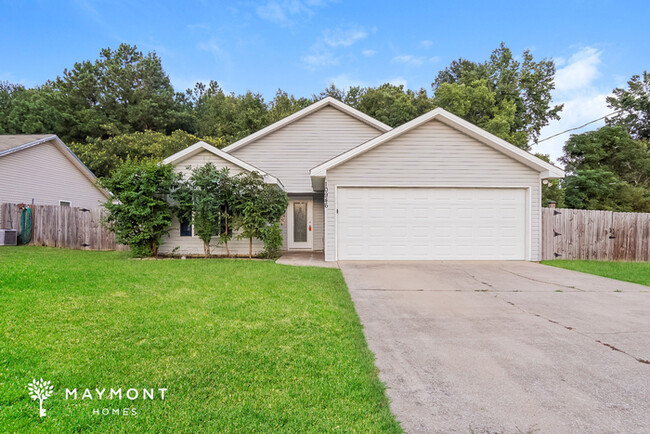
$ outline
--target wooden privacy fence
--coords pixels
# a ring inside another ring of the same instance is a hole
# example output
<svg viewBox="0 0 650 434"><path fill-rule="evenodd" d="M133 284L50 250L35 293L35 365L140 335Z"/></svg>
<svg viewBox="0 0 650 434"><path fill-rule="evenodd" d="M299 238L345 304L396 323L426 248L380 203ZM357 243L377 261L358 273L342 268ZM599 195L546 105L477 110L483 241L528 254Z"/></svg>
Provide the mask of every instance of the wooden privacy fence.
<svg viewBox="0 0 650 434"><path fill-rule="evenodd" d="M102 208L89 209L51 205L28 205L32 210L32 239L29 245L37 245L75 249L98 250L128 250L128 246L116 243L114 234L105 228L101 223L102 218L106 215L106 210ZM0 207L0 228L15 228L20 234L21 214L18 205L14 204L2 203Z"/></svg>
<svg viewBox="0 0 650 434"><path fill-rule="evenodd" d="M563 259L608 260L623 261L650 261L650 213L636 213L549 208L542 208L542 260Z"/></svg>

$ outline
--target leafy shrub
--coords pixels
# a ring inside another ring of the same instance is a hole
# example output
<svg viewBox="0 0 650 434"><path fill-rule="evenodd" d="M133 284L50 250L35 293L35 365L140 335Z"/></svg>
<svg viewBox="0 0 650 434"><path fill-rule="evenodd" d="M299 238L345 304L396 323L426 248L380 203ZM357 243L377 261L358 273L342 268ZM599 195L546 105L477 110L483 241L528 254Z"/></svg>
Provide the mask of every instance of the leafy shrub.
<svg viewBox="0 0 650 434"><path fill-rule="evenodd" d="M279 257L283 240L281 228L279 226L279 221L264 227L260 229L260 237L264 244L264 250L260 253L260 257L272 259Z"/></svg>
<svg viewBox="0 0 650 434"><path fill-rule="evenodd" d="M177 177L171 165L160 165L153 162L134 163L127 161L115 171L111 178L100 178L98 182L104 188L113 193L113 198L106 202L104 206L108 212L104 222L108 228L116 234L117 241L130 246L132 252L136 257L151 256L157 255L161 237L169 232L172 219L172 209L167 200L167 196L176 182Z"/></svg>

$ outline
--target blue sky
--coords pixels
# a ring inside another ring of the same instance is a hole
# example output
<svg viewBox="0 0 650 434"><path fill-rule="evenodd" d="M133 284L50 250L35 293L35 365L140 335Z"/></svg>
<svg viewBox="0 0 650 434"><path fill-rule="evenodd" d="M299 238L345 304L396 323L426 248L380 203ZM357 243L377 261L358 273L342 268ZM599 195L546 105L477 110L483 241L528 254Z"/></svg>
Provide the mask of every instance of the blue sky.
<svg viewBox="0 0 650 434"><path fill-rule="evenodd" d="M412 89L428 89L437 72L459 56L482 62L502 40L518 55L528 47L537 60L546 57L555 59L558 69L555 102L566 104L561 119L546 128L542 138L609 113L604 100L614 87L623 86L629 77L650 68L650 33L647 29L650 6L649 2L601 1L526 2L521 1L463 2L411 1L357 1L298 0L149 2L76 0L72 1L0 1L0 79L32 86L55 77L76 61L97 58L100 49L124 42L135 44L144 51L157 51L177 91L192 86L197 81L217 80L225 90L239 93L248 89L260 92L270 99L279 87L298 96L311 96L332 82L345 88L350 85L375 86L384 82L401 83ZM567 135L536 146L534 150L558 157Z"/></svg>

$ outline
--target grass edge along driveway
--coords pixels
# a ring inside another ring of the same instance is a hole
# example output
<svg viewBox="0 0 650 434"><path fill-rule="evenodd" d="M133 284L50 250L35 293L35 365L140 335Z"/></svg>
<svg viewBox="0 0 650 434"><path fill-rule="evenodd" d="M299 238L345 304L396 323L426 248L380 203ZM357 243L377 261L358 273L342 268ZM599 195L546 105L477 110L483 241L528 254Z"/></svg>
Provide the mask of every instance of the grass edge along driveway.
<svg viewBox="0 0 650 434"><path fill-rule="evenodd" d="M34 432L201 432L341 431L350 432L400 432L400 428L389 408L386 396L340 270L284 266L268 261L225 260L132 260L126 252L74 251L30 246L0 248L0 424L6 432ZM142 399L142 392L137 400L99 398L94 389L167 389L165 399ZM27 383L41 377L55 385L54 394L42 403L48 415L39 419L37 402L28 397ZM78 389L79 399L65 399L65 389ZM93 392L93 399L80 399L86 387ZM109 416L100 412L109 408Z"/></svg>
<svg viewBox="0 0 650 434"><path fill-rule="evenodd" d="M543 264L571 270L634 283L650 286L650 262L631 262L609 261L571 260L548 260L540 262Z"/></svg>

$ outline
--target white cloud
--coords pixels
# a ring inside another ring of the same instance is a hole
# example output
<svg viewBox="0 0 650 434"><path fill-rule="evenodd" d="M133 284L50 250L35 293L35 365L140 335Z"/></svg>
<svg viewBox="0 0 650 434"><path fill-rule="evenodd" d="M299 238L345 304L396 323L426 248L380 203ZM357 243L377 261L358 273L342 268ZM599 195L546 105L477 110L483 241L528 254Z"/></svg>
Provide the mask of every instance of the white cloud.
<svg viewBox="0 0 650 434"><path fill-rule="evenodd" d="M316 69L320 67L330 66L339 64L339 59L330 51L326 50L322 51L316 50L311 53L302 57L302 60L307 67L311 69Z"/></svg>
<svg viewBox="0 0 650 434"><path fill-rule="evenodd" d="M364 29L354 26L350 26L345 28L327 29L323 31L321 35L311 47L310 52L302 57L302 61L307 68L313 70L318 68L339 64L339 58L336 54L337 49L349 47L358 41L366 38L368 34Z"/></svg>
<svg viewBox="0 0 650 434"><path fill-rule="evenodd" d="M549 125L542 129L540 139L552 136L563 131L579 126L610 113L612 110L607 107L605 99L610 94L602 93L593 93L582 96L577 96L573 98L558 102L564 104L563 110L560 113L561 119L556 121L552 121ZM604 120L600 120L581 129L569 132L550 139L534 146L533 151L551 155L551 160L557 160L563 153L563 147L565 143L569 138L571 134L578 134L600 128L605 124Z"/></svg>
<svg viewBox="0 0 650 434"><path fill-rule="evenodd" d="M322 39L323 43L328 46L334 48L341 46L348 47L360 40L364 39L369 35L366 31L360 28L351 27L346 29L341 28L333 29L328 29L323 32Z"/></svg>
<svg viewBox="0 0 650 434"><path fill-rule="evenodd" d="M256 14L262 19L283 26L290 26L298 19L313 16L316 8L327 6L328 1L324 0L308 0L304 1L296 0L270 0L256 7Z"/></svg>
<svg viewBox="0 0 650 434"><path fill-rule="evenodd" d="M599 75L598 67L601 62L600 58L602 51L592 47L586 47L574 54L566 62L563 58L558 59L561 65L567 65L557 70L555 80L556 90L559 92L567 92L577 89L589 87L592 83Z"/></svg>
<svg viewBox="0 0 650 434"><path fill-rule="evenodd" d="M191 24L187 25L187 28L192 31L199 30L206 30L204 31L210 30L210 26L208 24L204 23L198 23L194 24Z"/></svg>
<svg viewBox="0 0 650 434"><path fill-rule="evenodd" d="M376 50L368 49L364 49L366 50L362 50L362 55L366 57L371 57L375 55L377 53Z"/></svg>
<svg viewBox="0 0 650 434"><path fill-rule="evenodd" d="M256 11L257 15L264 20L266 20L279 25L288 25L292 24L292 20L288 17L293 14L297 14L297 10L291 6L291 2L282 2L270 1L265 4L257 6Z"/></svg>
<svg viewBox="0 0 650 434"><path fill-rule="evenodd" d="M210 38L209 40L200 42L198 45L198 49L209 52L216 56L222 54L223 51L217 42L215 38Z"/></svg>
<svg viewBox="0 0 650 434"><path fill-rule="evenodd" d="M407 55L400 55L393 57L392 62L399 63L411 66L418 66L423 64L425 59L421 56Z"/></svg>
<svg viewBox="0 0 650 434"><path fill-rule="evenodd" d="M604 88L595 84L596 79L600 76L601 51L591 47L586 47L575 53L567 59L561 58L555 58L555 63L563 66L557 70L555 80L556 88L553 92L553 104L565 104L560 114L561 120L553 121L541 131L540 139L546 138L569 129L577 127L601 117L611 112L606 103L606 99L611 89L608 85ZM571 134L577 134L597 129L604 125L604 119L583 128L560 135L533 146L533 151L551 155L551 160L557 160L563 153L562 149Z"/></svg>
<svg viewBox="0 0 650 434"><path fill-rule="evenodd" d="M429 48L432 46L433 46L433 41L429 40L422 40L419 45L420 48L428 49Z"/></svg>
<svg viewBox="0 0 650 434"><path fill-rule="evenodd" d="M556 68L564 65L565 63L566 65L566 58L562 57L563 56L559 56L554 58L553 58Z"/></svg>

